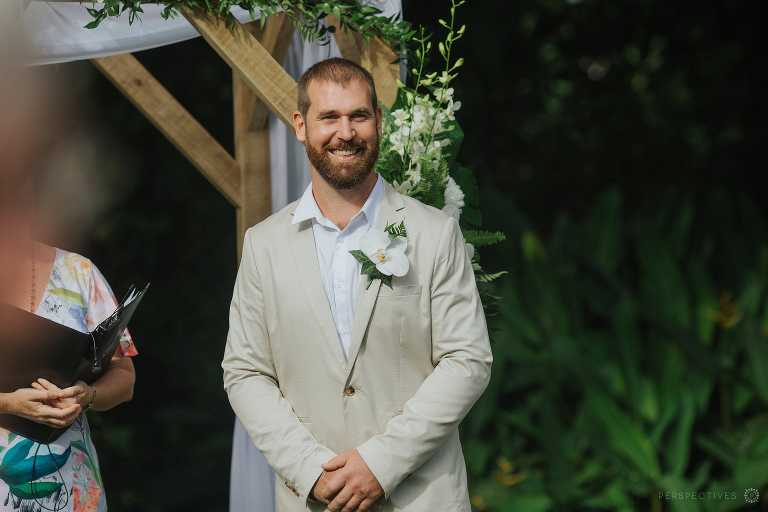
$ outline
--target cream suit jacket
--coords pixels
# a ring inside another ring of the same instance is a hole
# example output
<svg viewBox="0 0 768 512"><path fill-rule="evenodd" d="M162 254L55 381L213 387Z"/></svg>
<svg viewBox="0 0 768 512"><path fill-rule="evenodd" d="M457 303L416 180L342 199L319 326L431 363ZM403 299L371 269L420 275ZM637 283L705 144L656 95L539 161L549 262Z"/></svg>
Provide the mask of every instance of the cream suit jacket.
<svg viewBox="0 0 768 512"><path fill-rule="evenodd" d="M375 225L382 229L388 223L406 222L410 268L406 276L393 278L392 289L375 279L369 287L365 276L354 319L349 359L344 358L321 279L311 222L291 223L295 202L247 231L230 311L230 326L223 363L225 389L235 412L276 473L277 512L319 511L325 508L308 497L322 470L320 465L341 452L356 447L386 493L376 509L387 512L470 511L465 464L459 439L458 426L489 382L492 359L486 324L470 260L457 222L440 211L398 193L386 182Z"/></svg>

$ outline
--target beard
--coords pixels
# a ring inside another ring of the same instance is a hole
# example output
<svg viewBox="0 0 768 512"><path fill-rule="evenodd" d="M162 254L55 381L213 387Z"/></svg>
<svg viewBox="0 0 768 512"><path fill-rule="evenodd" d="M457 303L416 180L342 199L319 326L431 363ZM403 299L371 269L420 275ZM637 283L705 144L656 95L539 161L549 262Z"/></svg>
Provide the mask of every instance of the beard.
<svg viewBox="0 0 768 512"><path fill-rule="evenodd" d="M364 141L357 141L344 142L333 145L329 144L317 149L307 141L306 150L309 161L327 183L338 190L346 190L354 188L361 183L372 173L379 154L379 143L378 138L370 145ZM336 150L356 152L356 156L348 162L335 162L330 152Z"/></svg>

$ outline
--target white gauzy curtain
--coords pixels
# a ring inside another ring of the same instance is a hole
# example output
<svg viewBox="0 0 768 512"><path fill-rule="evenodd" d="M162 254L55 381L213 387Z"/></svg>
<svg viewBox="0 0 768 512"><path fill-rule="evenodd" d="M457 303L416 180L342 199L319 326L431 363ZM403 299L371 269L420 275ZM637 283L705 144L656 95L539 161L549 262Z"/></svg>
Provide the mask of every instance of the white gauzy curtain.
<svg viewBox="0 0 768 512"><path fill-rule="evenodd" d="M200 36L183 16L179 15L166 20L161 17L162 6L148 4L141 6L145 12L129 26L127 13L115 19L106 19L95 30L83 27L93 19L85 9L93 4L87 3L32 1L28 3L23 18L24 28L32 46L27 59L30 64L53 64L108 56L116 54L136 52L188 40ZM231 12L242 22L252 21L248 11L235 7Z"/></svg>
<svg viewBox="0 0 768 512"><path fill-rule="evenodd" d="M82 28L92 19L86 10L87 4L51 1L25 0L26 6L21 21L32 49L27 57L27 62L36 65L69 62L150 49L198 37L196 30L181 16L166 20L161 18L161 7L153 4L142 5L145 13L129 27L127 16L106 20L96 29ZM240 422L235 420L231 466L230 512L274 512L274 474L263 456L253 444ZM272 209L276 211L299 197L310 181L305 149L296 139L292 131L273 114L270 117L270 150ZM333 38L326 46L304 41L295 33L283 66L296 79L313 64L330 57L341 56ZM389 16L402 12L402 0L364 0ZM249 12L235 7L231 12L242 22L251 21Z"/></svg>

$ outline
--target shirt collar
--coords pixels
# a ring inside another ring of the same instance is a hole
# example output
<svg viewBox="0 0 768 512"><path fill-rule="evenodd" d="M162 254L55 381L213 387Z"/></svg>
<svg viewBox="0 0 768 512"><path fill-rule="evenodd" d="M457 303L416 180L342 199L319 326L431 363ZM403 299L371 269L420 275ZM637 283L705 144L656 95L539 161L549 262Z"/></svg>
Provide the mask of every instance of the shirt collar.
<svg viewBox="0 0 768 512"><path fill-rule="evenodd" d="M332 222L323 215L313 195L311 182L304 192L294 212L292 224L296 224L311 219L315 220L319 223L331 227L335 227ZM380 175L377 175L377 180L372 190L361 209L353 218L353 220L363 213L367 222L371 224L375 221L375 216L384 191L383 181Z"/></svg>

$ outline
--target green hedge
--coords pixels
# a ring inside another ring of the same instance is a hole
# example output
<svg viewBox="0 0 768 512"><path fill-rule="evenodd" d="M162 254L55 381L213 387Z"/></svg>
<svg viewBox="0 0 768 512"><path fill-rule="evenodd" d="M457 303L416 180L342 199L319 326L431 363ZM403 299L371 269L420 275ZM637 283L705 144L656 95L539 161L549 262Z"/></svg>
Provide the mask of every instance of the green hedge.
<svg viewBox="0 0 768 512"><path fill-rule="evenodd" d="M745 200L722 193L687 201L673 195L651 198L647 208L623 212L621 195L613 190L605 192L582 220L561 217L545 237L527 228L510 237L509 274L495 292L504 297L490 323L495 361L490 386L462 427L470 477L473 507L480 511L615 510L696 511L744 509L746 489L764 489L768 481L768 358L768 252L764 237L765 219Z"/></svg>

